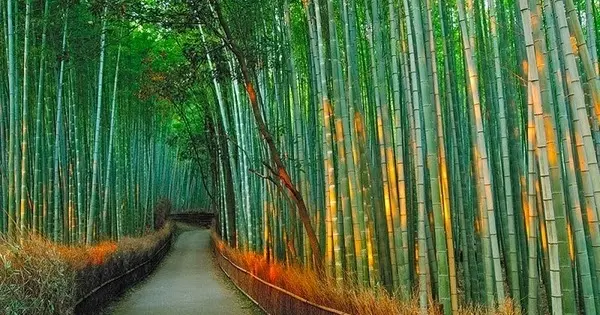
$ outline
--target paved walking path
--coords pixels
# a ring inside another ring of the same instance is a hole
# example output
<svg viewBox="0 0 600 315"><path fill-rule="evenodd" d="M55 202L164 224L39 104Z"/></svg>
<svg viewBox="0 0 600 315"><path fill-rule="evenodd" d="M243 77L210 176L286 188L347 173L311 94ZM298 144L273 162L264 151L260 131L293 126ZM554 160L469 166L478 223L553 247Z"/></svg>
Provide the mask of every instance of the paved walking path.
<svg viewBox="0 0 600 315"><path fill-rule="evenodd" d="M124 315L128 314L139 315L154 314L159 315L216 314L220 315L239 314L260 314L255 306L230 283L213 261L210 245L210 231L198 229L183 225L184 232L179 235L169 254L150 277L133 288L118 301L108 308L106 314Z"/></svg>

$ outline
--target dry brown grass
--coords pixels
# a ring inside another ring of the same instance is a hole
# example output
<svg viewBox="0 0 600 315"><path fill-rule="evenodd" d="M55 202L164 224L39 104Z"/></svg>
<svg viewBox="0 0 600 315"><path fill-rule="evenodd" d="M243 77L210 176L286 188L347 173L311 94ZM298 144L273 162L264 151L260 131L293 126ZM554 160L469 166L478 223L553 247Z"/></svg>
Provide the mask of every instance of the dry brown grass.
<svg viewBox="0 0 600 315"><path fill-rule="evenodd" d="M115 253L118 247L116 242L105 241L93 246L74 246L54 245L61 257L61 259L76 270L81 269L88 265L101 265Z"/></svg>
<svg viewBox="0 0 600 315"><path fill-rule="evenodd" d="M419 314L419 305L417 297L406 301L402 300L389 294L386 290L380 287L374 288L367 288L350 284L339 285L332 279L322 279L314 272L298 266L288 266L275 262L268 262L265 257L256 253L232 249L213 232L213 241L217 250L237 265L245 269L254 275L272 284L314 303L351 314L381 315L402 314ZM506 304L499 308L491 311L483 307L463 307L459 309L459 314L468 315L498 314L505 315L518 315L509 299ZM441 314L438 310L430 306L428 314ZM428 305L433 305L432 300Z"/></svg>
<svg viewBox="0 0 600 315"><path fill-rule="evenodd" d="M75 273L70 267L67 262L63 260L60 251L50 242L38 237L30 237L21 243L16 243L0 240L0 284L0 314L61 314L68 313L72 303L74 295L73 283L75 282Z"/></svg>
<svg viewBox="0 0 600 315"><path fill-rule="evenodd" d="M138 238L126 237L119 241L117 251L120 252L136 251L137 252L146 252L156 245L159 241L163 240L170 234L174 231L175 227L172 222L168 221L161 229L153 233L149 234L144 237Z"/></svg>
<svg viewBox="0 0 600 315"><path fill-rule="evenodd" d="M58 245L38 236L30 235L20 242L14 242L0 239L0 289L0 314L66 314L71 313L74 301L102 281L117 274L150 257L157 248L174 230L173 224L169 222L162 229L139 238L125 238L118 242L102 242L93 246L72 246Z"/></svg>

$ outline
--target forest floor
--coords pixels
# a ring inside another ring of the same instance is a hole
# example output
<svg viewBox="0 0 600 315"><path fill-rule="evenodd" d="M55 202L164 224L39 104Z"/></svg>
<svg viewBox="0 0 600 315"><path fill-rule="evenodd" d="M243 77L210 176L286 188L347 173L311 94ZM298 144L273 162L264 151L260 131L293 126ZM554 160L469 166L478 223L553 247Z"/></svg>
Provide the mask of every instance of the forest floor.
<svg viewBox="0 0 600 315"><path fill-rule="evenodd" d="M184 224L178 223L178 227L181 231L176 240L169 254L150 277L134 287L119 300L115 302L107 308L105 314L145 314L169 315L202 314L262 314L256 306L238 291L217 266L214 260L210 243L210 230L201 229Z"/></svg>

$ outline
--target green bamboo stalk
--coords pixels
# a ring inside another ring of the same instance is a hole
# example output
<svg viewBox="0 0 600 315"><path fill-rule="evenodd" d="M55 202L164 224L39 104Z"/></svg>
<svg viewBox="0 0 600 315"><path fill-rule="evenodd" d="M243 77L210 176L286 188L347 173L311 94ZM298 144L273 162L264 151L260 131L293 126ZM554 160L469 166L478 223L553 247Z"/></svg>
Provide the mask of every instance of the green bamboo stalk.
<svg viewBox="0 0 600 315"><path fill-rule="evenodd" d="M49 0L44 1L44 13L42 30L40 62L38 75L39 73L36 101L36 120L34 133L35 139L34 145L35 149L34 156L33 192L32 190L33 200L33 215L32 220L33 226L32 231L36 233L40 232L42 218L41 217L43 205L42 188L43 184L42 165L42 132L43 113L42 109L43 105L44 95L45 63L46 54L44 52L46 47L47 35L47 29L49 10Z"/></svg>
<svg viewBox="0 0 600 315"><path fill-rule="evenodd" d="M113 157L113 141L115 130L116 102L118 83L119 65L121 54L121 46L120 44L117 53L112 97L110 115L110 126L108 140L108 151L106 159L105 170L106 171L104 181L105 179L102 213L102 230L104 234L108 234L108 210L109 196L111 177L111 169Z"/></svg>
<svg viewBox="0 0 600 315"><path fill-rule="evenodd" d="M62 152L61 147L64 143L63 124L63 96L64 72L66 57L67 34L68 18L68 10L64 10L63 17L62 55L60 62L59 76L57 86L56 121L55 128L53 164L53 177L54 183L57 187L53 191L53 223L52 240L56 242L63 241L64 232L62 222L61 222L64 209L62 205L60 193L60 172L61 168L60 161L66 159L66 157L61 158Z"/></svg>
<svg viewBox="0 0 600 315"><path fill-rule="evenodd" d="M105 6L103 15L102 16L102 30L100 40L100 57L98 74L96 110L95 120L94 137L92 164L92 175L91 182L90 203L87 223L86 238L86 244L91 245L94 240L94 230L97 212L98 194L99 161L100 137L100 128L102 108L103 81L104 69L105 51L107 26L107 6Z"/></svg>

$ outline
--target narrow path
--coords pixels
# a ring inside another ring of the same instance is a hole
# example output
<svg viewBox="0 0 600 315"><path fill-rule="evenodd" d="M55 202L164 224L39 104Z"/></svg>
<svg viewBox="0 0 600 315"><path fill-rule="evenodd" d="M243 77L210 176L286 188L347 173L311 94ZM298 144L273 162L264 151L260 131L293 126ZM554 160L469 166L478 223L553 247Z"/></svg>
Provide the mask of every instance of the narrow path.
<svg viewBox="0 0 600 315"><path fill-rule="evenodd" d="M214 263L210 246L210 231L194 228L187 225L180 225L185 231L180 234L174 244L169 254L150 277L132 289L123 297L108 308L106 314L134 314L182 315L189 314L259 314L256 307L233 286Z"/></svg>

